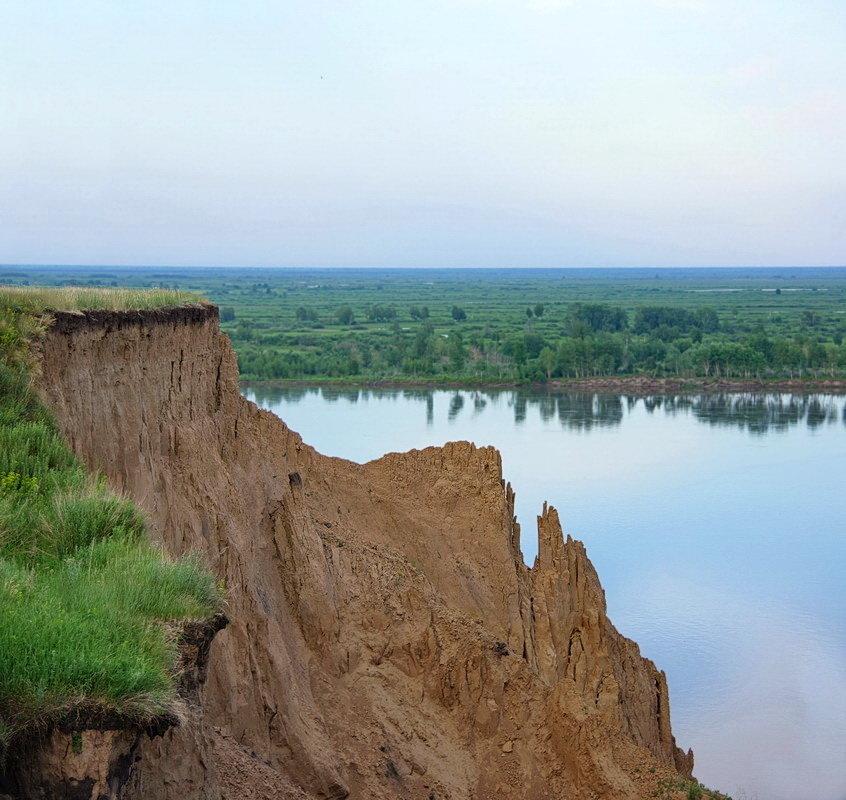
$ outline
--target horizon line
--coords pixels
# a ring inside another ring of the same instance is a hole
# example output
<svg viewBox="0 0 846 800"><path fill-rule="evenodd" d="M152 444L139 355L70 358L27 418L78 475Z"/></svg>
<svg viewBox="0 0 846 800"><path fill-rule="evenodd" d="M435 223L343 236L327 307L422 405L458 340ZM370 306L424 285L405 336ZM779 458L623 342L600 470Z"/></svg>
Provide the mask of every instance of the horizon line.
<svg viewBox="0 0 846 800"><path fill-rule="evenodd" d="M525 270L561 271L566 270L733 270L739 269L760 270L818 269L822 270L846 268L846 264L761 265L754 264L691 266L684 265L662 266L654 265L630 266L593 266L589 265L573 266L470 266L379 266L375 265L363 266L326 266L256 265L214 265L192 264L188 265L168 264L117 264L97 263L93 264L81 263L0 263L0 269L81 268L130 270L135 269L201 269L224 270L228 269L279 270L340 270Z"/></svg>

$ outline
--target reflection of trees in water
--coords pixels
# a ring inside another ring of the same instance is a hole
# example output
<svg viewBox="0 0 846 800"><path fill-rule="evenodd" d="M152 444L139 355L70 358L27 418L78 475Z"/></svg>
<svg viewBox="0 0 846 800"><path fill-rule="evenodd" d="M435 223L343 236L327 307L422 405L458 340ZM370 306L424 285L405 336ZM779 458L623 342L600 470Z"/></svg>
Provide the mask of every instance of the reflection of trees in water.
<svg viewBox="0 0 846 800"><path fill-rule="evenodd" d="M536 407L541 420L548 422L557 417L562 426L578 430L588 430L593 427L607 427L621 424L625 413L634 411L640 403L649 414L660 411L671 416L681 413L690 414L700 421L709 425L737 427L756 433L784 430L803 423L813 429L825 424L834 424L840 419L846 424L846 406L840 398L829 395L743 394L663 395L631 396L583 393L553 393L541 394L517 391L512 393L511 404L514 410L514 421L519 424L524 421L529 407Z"/></svg>
<svg viewBox="0 0 846 800"><path fill-rule="evenodd" d="M323 399L329 402L336 402L340 400L345 400L351 403L357 403L361 395L361 390L357 389L328 387L323 387L321 391Z"/></svg>
<svg viewBox="0 0 846 800"><path fill-rule="evenodd" d="M620 424L624 415L623 403L625 398L619 395L604 395L588 393L550 393L542 394L516 391L512 393L515 423L524 422L529 407L536 407L541 418L545 423L557 419L561 425L570 429L585 430L595 427L606 427Z"/></svg>
<svg viewBox="0 0 846 800"><path fill-rule="evenodd" d="M554 393L540 394L516 391L512 393L511 404L514 410L514 419L517 424L525 421L529 407L536 407L541 420L548 422L557 417L562 426L578 430L588 430L593 427L607 427L621 424L625 413L634 411L640 403L649 414L661 411L671 416L681 413L691 414L700 421L710 425L739 427L754 433L783 430L803 423L812 428L834 423L841 419L846 425L846 405L835 396L825 395L747 394L660 395L641 396L580 393Z"/></svg>
<svg viewBox="0 0 846 800"><path fill-rule="evenodd" d="M698 420L716 426L733 426L743 428L753 433L765 433L771 430L782 431L803 423L813 430L827 423L836 423L840 415L837 399L832 396L818 395L748 394L716 394L692 397L689 409ZM668 411L675 412L682 398L669 398L674 402Z"/></svg>
<svg viewBox="0 0 846 800"><path fill-rule="evenodd" d="M825 424L846 423L846 404L843 397L817 394L797 395L770 393L728 393L693 395L652 395L642 396L569 392L540 392L529 390L494 390L454 391L449 397L447 414L449 421L455 421L469 400L475 416L504 399L513 412L514 423L519 425L526 420L530 409L535 409L544 422L557 421L568 429L579 430L620 425L626 413L633 413L639 404L650 414L661 412L668 415L687 414L708 425L735 427L762 434L771 431L781 431L802 424L815 429ZM250 386L245 393L260 406L270 407L279 402L297 404L311 394L329 402L346 401L350 403L366 402L371 399L403 400L425 404L427 426L434 423L435 393L447 394L444 390L426 389L364 389L340 387L308 387Z"/></svg>
<svg viewBox="0 0 846 800"><path fill-rule="evenodd" d="M561 422L572 428L587 428L596 425L603 427L617 425L622 421L624 413L623 406L623 398L618 395L595 395L588 400L584 395L570 395L570 402L559 401L558 408L558 417ZM575 397L578 402L571 402ZM593 417L589 416L592 409Z"/></svg>
<svg viewBox="0 0 846 800"><path fill-rule="evenodd" d="M515 423L519 424L524 422L527 415L528 399L524 394L516 393L513 402Z"/></svg>
<svg viewBox="0 0 846 800"><path fill-rule="evenodd" d="M748 393L720 393L696 395L661 395L625 398L630 411L640 402L649 414L661 410L671 416L682 413L692 415L699 421L714 426L738 427L753 433L765 433L769 431L782 431L802 423L811 428L816 428L825 423L835 423L841 414L837 397L827 395L799 395ZM842 416L846 423L846 405Z"/></svg>
<svg viewBox="0 0 846 800"><path fill-rule="evenodd" d="M463 408L464 404L464 397L462 393L456 392L452 397L449 404L448 417L450 421L454 420Z"/></svg>
<svg viewBox="0 0 846 800"><path fill-rule="evenodd" d="M310 394L319 395L321 389L309 387L285 387L256 385L247 387L243 394L261 407L267 408L281 401L293 404L297 404Z"/></svg>
<svg viewBox="0 0 846 800"><path fill-rule="evenodd" d="M421 401L426 400L434 395L432 390L418 389L404 389L400 392L392 390L377 390L391 396L395 396L399 393L405 399Z"/></svg>

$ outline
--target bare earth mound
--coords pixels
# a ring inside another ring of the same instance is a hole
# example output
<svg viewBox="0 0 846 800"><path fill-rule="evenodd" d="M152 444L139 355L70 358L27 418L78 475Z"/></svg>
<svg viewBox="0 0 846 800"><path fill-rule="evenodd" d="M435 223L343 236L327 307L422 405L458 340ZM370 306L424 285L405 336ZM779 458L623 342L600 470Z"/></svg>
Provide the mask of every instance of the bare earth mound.
<svg viewBox="0 0 846 800"><path fill-rule="evenodd" d="M384 457L363 465L322 456L272 414L260 411L239 395L235 357L212 308L184 313L61 315L43 341L41 387L70 443L87 464L103 469L116 489L126 491L149 512L152 530L171 554L199 550L226 585L230 623L212 642L206 685L180 725L159 736L140 735L116 749L86 733L80 755L57 734L39 756L41 773L78 774L79 797L170 798L339 798L431 800L445 798L646 798L663 779L691 774L692 756L677 749L671 733L665 677L607 619L602 588L580 542L563 539L556 511L546 507L539 518L540 556L532 570L523 565L510 488L503 484L499 452L464 442ZM49 782L30 775L34 796L50 796ZM98 777L79 784L79 774Z"/></svg>

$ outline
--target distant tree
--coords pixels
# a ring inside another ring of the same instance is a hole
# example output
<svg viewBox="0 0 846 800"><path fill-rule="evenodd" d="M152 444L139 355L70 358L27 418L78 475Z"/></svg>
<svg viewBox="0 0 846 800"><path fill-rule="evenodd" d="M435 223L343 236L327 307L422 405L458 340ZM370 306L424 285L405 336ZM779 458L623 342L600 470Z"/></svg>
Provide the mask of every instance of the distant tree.
<svg viewBox="0 0 846 800"><path fill-rule="evenodd" d="M336 312L336 318L340 324L351 325L355 323L355 316L353 310L350 306L346 305L339 308Z"/></svg>
<svg viewBox="0 0 846 800"><path fill-rule="evenodd" d="M534 317L540 318L544 314L545 308L543 304L536 304L534 308Z"/></svg>
<svg viewBox="0 0 846 800"><path fill-rule="evenodd" d="M681 334L680 330L677 326L660 325L652 331L651 335L665 342L671 342L679 338Z"/></svg>
<svg viewBox="0 0 846 800"><path fill-rule="evenodd" d="M416 320L428 319L430 313L428 306L411 306L409 310L411 317Z"/></svg>
<svg viewBox="0 0 846 800"><path fill-rule="evenodd" d="M592 332L606 331L613 332L626 329L628 325L628 319L626 313L623 309L602 304L595 304L575 303L568 307L567 314L567 334L572 337L581 337Z"/></svg>
<svg viewBox="0 0 846 800"><path fill-rule="evenodd" d="M430 321L426 321L416 332L413 347L414 354L419 360L431 354L433 346L434 336L434 326Z"/></svg>
<svg viewBox="0 0 846 800"><path fill-rule="evenodd" d="M583 338L590 335L593 331L589 323L585 320L574 316L567 319L566 332L567 336L571 338Z"/></svg>
<svg viewBox="0 0 846 800"><path fill-rule="evenodd" d="M525 363L527 357L525 344L522 338L510 339L506 341L502 349L503 354L508 357L513 359L516 364L521 365Z"/></svg>
<svg viewBox="0 0 846 800"><path fill-rule="evenodd" d="M525 313L528 319L530 319L533 317L533 313L532 308L528 307L525 309Z"/></svg>
<svg viewBox="0 0 846 800"><path fill-rule="evenodd" d="M766 361L771 361L773 356L774 350L773 342L769 339L764 331L760 330L748 338L748 345L759 353L761 353Z"/></svg>
<svg viewBox="0 0 846 800"><path fill-rule="evenodd" d="M367 312L367 317L369 321L374 321L381 322L393 320L397 317L397 310L392 306L387 306L377 303L369 308Z"/></svg>
<svg viewBox="0 0 846 800"><path fill-rule="evenodd" d="M466 313L463 308L456 305L454 305L451 310L451 314L453 319L457 322L466 320Z"/></svg>
<svg viewBox="0 0 846 800"><path fill-rule="evenodd" d="M453 371L457 373L463 369L467 355L462 336L457 330L449 335L448 351Z"/></svg>
<svg viewBox="0 0 846 800"><path fill-rule="evenodd" d="M313 322L318 322L318 317L317 312L313 309L308 309L301 305L295 312L297 321L302 322L308 321Z"/></svg>
<svg viewBox="0 0 846 800"><path fill-rule="evenodd" d="M524 334L522 338L526 354L528 358L537 358L540 352L547 344L546 340L539 334L534 332L528 332Z"/></svg>
<svg viewBox="0 0 846 800"><path fill-rule="evenodd" d="M236 323L236 327L234 333L235 340L250 341L254 340L255 336L253 325L250 321L241 319Z"/></svg>
<svg viewBox="0 0 846 800"><path fill-rule="evenodd" d="M235 309L231 306L223 306L220 310L220 322L227 322L235 320L236 316Z"/></svg>
<svg viewBox="0 0 846 800"><path fill-rule="evenodd" d="M554 371L557 366L558 360L556 352L548 347L544 347L540 352L538 358L545 372L547 380L551 379Z"/></svg>
<svg viewBox="0 0 846 800"><path fill-rule="evenodd" d="M675 327L682 333L686 333L694 329L698 329L704 332L714 332L720 329L720 322L717 314L712 308L703 308L693 311L672 307L651 306L639 308L635 313L633 327L636 334L648 333L662 326Z"/></svg>
<svg viewBox="0 0 846 800"><path fill-rule="evenodd" d="M704 307L694 312L694 326L698 327L705 332L712 333L718 331L720 327L719 318L715 310L709 307Z"/></svg>

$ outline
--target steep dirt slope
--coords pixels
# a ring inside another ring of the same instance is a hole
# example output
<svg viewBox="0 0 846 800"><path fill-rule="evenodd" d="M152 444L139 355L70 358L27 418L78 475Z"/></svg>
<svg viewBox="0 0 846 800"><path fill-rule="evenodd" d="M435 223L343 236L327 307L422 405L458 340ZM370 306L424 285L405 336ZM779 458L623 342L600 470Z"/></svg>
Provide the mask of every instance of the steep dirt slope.
<svg viewBox="0 0 846 800"><path fill-rule="evenodd" d="M607 621L602 588L580 542L563 539L556 511L545 508L539 518L540 556L531 570L523 564L511 490L503 484L498 451L462 443L397 454L361 465L317 454L279 419L239 397L235 357L212 309L59 316L43 343L41 386L77 454L148 509L154 533L171 553L199 550L226 584L231 624L213 640L205 692L184 723L158 738L142 737L121 796L129 798L500 798L636 798L650 796L657 780L692 768L692 757L677 750L671 734L665 676Z"/></svg>

